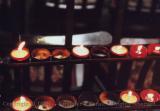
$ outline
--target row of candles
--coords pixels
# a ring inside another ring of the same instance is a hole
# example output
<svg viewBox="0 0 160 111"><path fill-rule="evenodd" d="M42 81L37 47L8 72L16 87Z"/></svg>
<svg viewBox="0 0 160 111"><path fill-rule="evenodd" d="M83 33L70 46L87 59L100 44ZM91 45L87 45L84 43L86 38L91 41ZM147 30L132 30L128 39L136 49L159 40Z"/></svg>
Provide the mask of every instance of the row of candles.
<svg viewBox="0 0 160 111"><path fill-rule="evenodd" d="M57 105L62 108L67 109L73 108L77 105L77 101L75 96L69 95L61 95L63 96L59 96L56 101L50 96L41 96L35 99L35 100L34 104L36 109L44 111L53 109L56 105ZM124 103L131 104L135 104L140 101L140 98L141 97L142 100L146 102L155 103L160 101L160 95L156 90L150 89L146 89L140 92L140 97L135 91L131 90L126 90L121 92L120 94L120 98ZM16 98L12 101L12 108L17 111L27 111L33 107L33 103L31 99L29 97L25 96L21 96ZM99 100L105 105L114 106L112 105L117 105L119 104L115 101L110 99L108 92L101 92L99 96ZM79 101L79 104L88 107L92 107L96 105L96 102L97 100L94 101L94 97L91 93L91 95L89 95L91 99L86 98ZM85 94L84 92L84 96L86 96Z"/></svg>
<svg viewBox="0 0 160 111"><path fill-rule="evenodd" d="M132 45L128 51L128 48L126 46L118 45L113 45L110 49L110 50L106 47L98 46L100 47L92 47L90 51L89 48L88 48L82 45L78 46L75 46L72 50L73 57L74 56L78 58L85 58L89 57L90 53L93 55L91 56L105 58L110 56L111 55L117 56L118 57L122 57L130 55L133 58L143 58L147 56L148 55L160 55L160 44L151 44L147 46L149 47L145 47L144 45ZM52 54L48 49L42 48L37 48L32 51L31 55L34 59L41 60L45 60L52 56L57 59L63 59L68 58L71 54L67 49L63 48L56 49L52 51ZM23 61L27 60L30 56L30 54L29 49L24 47L25 46L25 42L21 42L18 48L12 50L10 54L12 59L18 61Z"/></svg>

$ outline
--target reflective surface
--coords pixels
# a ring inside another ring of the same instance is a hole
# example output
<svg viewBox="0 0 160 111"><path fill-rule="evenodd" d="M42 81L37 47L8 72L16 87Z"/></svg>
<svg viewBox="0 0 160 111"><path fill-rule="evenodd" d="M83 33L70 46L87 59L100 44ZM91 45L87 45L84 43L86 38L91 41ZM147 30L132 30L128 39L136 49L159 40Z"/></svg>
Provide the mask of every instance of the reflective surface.
<svg viewBox="0 0 160 111"><path fill-rule="evenodd" d="M112 37L108 32L100 31L98 32L89 33L83 34L73 35L72 41L72 45L106 45L112 43ZM34 44L50 45L65 45L65 36L63 35L61 36L37 36L34 41L36 43Z"/></svg>

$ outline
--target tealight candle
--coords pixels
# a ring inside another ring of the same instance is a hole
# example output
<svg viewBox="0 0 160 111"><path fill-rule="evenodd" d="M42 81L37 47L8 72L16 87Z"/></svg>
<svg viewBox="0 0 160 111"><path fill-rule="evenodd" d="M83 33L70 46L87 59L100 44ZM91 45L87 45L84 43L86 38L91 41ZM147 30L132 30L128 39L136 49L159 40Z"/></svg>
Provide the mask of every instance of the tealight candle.
<svg viewBox="0 0 160 111"><path fill-rule="evenodd" d="M97 47L96 45L96 47L92 47L91 49L91 53L92 57L97 58L105 58L109 57L109 49L107 47L101 46Z"/></svg>
<svg viewBox="0 0 160 111"><path fill-rule="evenodd" d="M60 49L56 49L52 51L52 54L55 59L65 59L69 57L70 56L70 52L66 49L62 48Z"/></svg>
<svg viewBox="0 0 160 111"><path fill-rule="evenodd" d="M78 46L77 46L72 49L73 55L79 58L87 58L89 55L89 49L85 47L82 45Z"/></svg>
<svg viewBox="0 0 160 111"><path fill-rule="evenodd" d="M12 59L16 60L17 61L23 61L29 58L30 54L29 55L29 50L26 48L24 48L25 44L25 42L24 42L20 43L21 44L17 47L19 48L14 49L11 51L11 55Z"/></svg>
<svg viewBox="0 0 160 111"><path fill-rule="evenodd" d="M107 106L112 106L117 104L117 102L116 102L112 99L111 98L113 98L113 94L112 96L107 92L102 92L99 96L100 101L104 104L109 105ZM111 96L112 97L110 97L110 96Z"/></svg>
<svg viewBox="0 0 160 111"><path fill-rule="evenodd" d="M129 90L127 91L125 91L121 92L120 97L122 101L127 103L130 104L134 104L138 102L139 101L139 97L137 93L133 91Z"/></svg>
<svg viewBox="0 0 160 111"><path fill-rule="evenodd" d="M56 105L55 101L52 97L48 96L41 96L37 98L36 97L35 104L36 109L43 111L48 111L54 108Z"/></svg>
<svg viewBox="0 0 160 111"><path fill-rule="evenodd" d="M86 107L95 107L98 102L98 99L96 94L92 92L85 92L81 93L78 99L80 105Z"/></svg>
<svg viewBox="0 0 160 111"><path fill-rule="evenodd" d="M151 55L151 54L154 55L160 55L160 44L150 44L148 47L148 54Z"/></svg>
<svg viewBox="0 0 160 111"><path fill-rule="evenodd" d="M68 109L74 108L77 104L77 101L75 97L71 95L61 95L63 96L59 96L57 99L57 103L61 108Z"/></svg>
<svg viewBox="0 0 160 111"><path fill-rule="evenodd" d="M160 46L156 46L155 49L156 51L160 51Z"/></svg>
<svg viewBox="0 0 160 111"><path fill-rule="evenodd" d="M150 89L145 89L147 90L143 90L140 94L141 97L143 101L145 101L153 103L158 102L160 100L159 93L157 91Z"/></svg>
<svg viewBox="0 0 160 111"><path fill-rule="evenodd" d="M143 58L147 56L147 48L142 45L133 45L132 47L131 45L130 52L131 57L136 58Z"/></svg>
<svg viewBox="0 0 160 111"><path fill-rule="evenodd" d="M31 109L32 105L32 100L27 97L23 96L21 96L13 100L12 104L12 108L16 111L29 111L27 110Z"/></svg>
<svg viewBox="0 0 160 111"><path fill-rule="evenodd" d="M113 54L117 56L126 56L128 54L128 50L125 46L119 45L115 45L111 47L111 50L112 54Z"/></svg>
<svg viewBox="0 0 160 111"><path fill-rule="evenodd" d="M45 60L49 59L49 58L51 55L50 51L48 49L42 48L37 48L33 50L31 54L32 57L36 60Z"/></svg>

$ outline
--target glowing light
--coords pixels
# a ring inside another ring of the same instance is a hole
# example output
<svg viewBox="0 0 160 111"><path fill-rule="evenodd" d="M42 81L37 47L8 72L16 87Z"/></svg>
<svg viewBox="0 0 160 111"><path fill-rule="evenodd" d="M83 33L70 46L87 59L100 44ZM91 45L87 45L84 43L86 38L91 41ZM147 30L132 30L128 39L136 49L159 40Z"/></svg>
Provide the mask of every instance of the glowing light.
<svg viewBox="0 0 160 111"><path fill-rule="evenodd" d="M21 42L19 46L18 45L18 50L22 50L25 45L25 41Z"/></svg>

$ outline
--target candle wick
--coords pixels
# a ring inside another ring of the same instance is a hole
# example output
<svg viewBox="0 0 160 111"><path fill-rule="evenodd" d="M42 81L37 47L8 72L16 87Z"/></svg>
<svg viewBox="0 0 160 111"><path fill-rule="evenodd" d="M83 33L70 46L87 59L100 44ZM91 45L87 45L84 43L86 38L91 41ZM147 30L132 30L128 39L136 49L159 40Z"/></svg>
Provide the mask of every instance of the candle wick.
<svg viewBox="0 0 160 111"><path fill-rule="evenodd" d="M19 33L19 42L21 42L21 35Z"/></svg>

